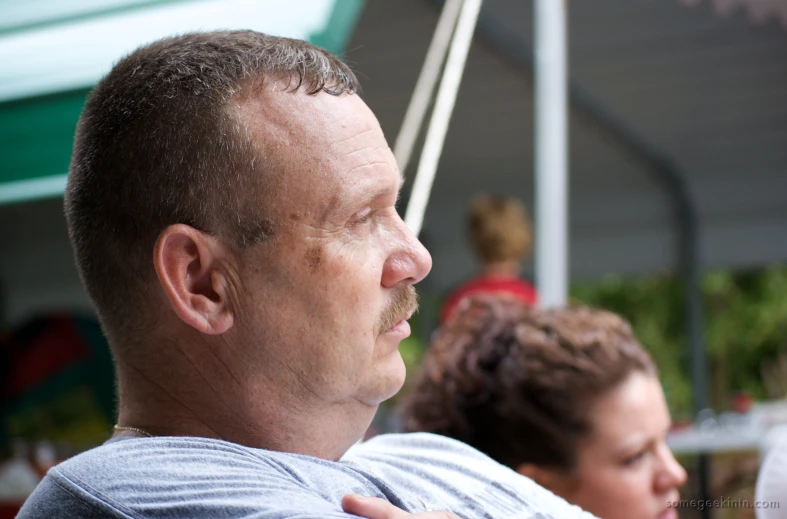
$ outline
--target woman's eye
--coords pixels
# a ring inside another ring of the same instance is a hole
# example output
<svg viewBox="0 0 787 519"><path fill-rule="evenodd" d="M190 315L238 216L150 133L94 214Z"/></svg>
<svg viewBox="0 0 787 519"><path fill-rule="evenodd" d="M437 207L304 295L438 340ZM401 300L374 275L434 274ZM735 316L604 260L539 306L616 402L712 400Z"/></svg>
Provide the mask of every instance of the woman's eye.
<svg viewBox="0 0 787 519"><path fill-rule="evenodd" d="M647 452L643 451L636 454L625 459L623 463L627 466L631 466L634 465L640 461L645 457L646 453Z"/></svg>

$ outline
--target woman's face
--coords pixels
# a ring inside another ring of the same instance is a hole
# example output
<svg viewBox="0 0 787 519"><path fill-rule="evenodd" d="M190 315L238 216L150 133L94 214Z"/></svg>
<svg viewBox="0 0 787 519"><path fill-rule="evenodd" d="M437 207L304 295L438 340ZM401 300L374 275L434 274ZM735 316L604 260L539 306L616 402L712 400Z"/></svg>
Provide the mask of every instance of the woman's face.
<svg viewBox="0 0 787 519"><path fill-rule="evenodd" d="M677 511L668 504L678 500L678 488L686 481L686 472L675 459L665 441L670 424L670 417L660 383L655 377L636 371L616 388L599 398L591 410L593 434L579 445L577 463L570 484L564 489L552 489L567 500L604 519L676 519Z"/></svg>

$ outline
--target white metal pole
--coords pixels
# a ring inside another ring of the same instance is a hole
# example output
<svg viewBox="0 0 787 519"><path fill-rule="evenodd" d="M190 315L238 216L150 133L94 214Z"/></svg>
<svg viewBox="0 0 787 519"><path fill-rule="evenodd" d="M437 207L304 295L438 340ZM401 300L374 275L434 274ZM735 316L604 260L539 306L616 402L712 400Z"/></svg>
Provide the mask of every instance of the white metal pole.
<svg viewBox="0 0 787 519"><path fill-rule="evenodd" d="M462 4L462 0L446 0L429 47L419 76L394 146L394 154L400 171L404 174L411 158L412 151L441 71Z"/></svg>
<svg viewBox="0 0 787 519"><path fill-rule="evenodd" d="M405 222L414 234L418 235L422 227L425 212L448 127L456 99L467 56L470 48L482 0L464 0L452 41L445 68L438 92L410 197L405 218Z"/></svg>
<svg viewBox="0 0 787 519"><path fill-rule="evenodd" d="M536 209L535 272L540 306L545 307L563 306L566 302L568 286L568 227L567 144L566 4L564 0L535 0L534 32L535 36L535 203Z"/></svg>

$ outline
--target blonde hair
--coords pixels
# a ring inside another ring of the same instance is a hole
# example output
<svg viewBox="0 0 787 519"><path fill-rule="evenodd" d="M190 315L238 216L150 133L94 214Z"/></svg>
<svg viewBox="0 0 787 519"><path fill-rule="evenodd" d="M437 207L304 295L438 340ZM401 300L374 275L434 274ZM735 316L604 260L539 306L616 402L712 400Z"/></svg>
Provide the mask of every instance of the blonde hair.
<svg viewBox="0 0 787 519"><path fill-rule="evenodd" d="M504 196L480 195L471 201L468 219L468 229L473 248L484 263L490 263L506 261L521 261L532 252L532 224L524 204L515 198Z"/></svg>

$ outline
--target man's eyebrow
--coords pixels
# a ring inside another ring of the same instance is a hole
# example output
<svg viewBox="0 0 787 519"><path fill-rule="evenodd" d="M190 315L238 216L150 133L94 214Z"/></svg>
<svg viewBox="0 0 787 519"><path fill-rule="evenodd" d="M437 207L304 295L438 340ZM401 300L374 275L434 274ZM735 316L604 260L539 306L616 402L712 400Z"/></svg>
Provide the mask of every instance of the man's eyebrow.
<svg viewBox="0 0 787 519"><path fill-rule="evenodd" d="M380 189L376 189L375 190L376 186L371 186L364 190L364 193L369 196L364 197L369 200L373 200L379 198L383 196L389 195L394 191L389 187L385 187ZM398 201L403 187L405 183L406 179L400 173L399 178L399 182L395 189L395 193Z"/></svg>

